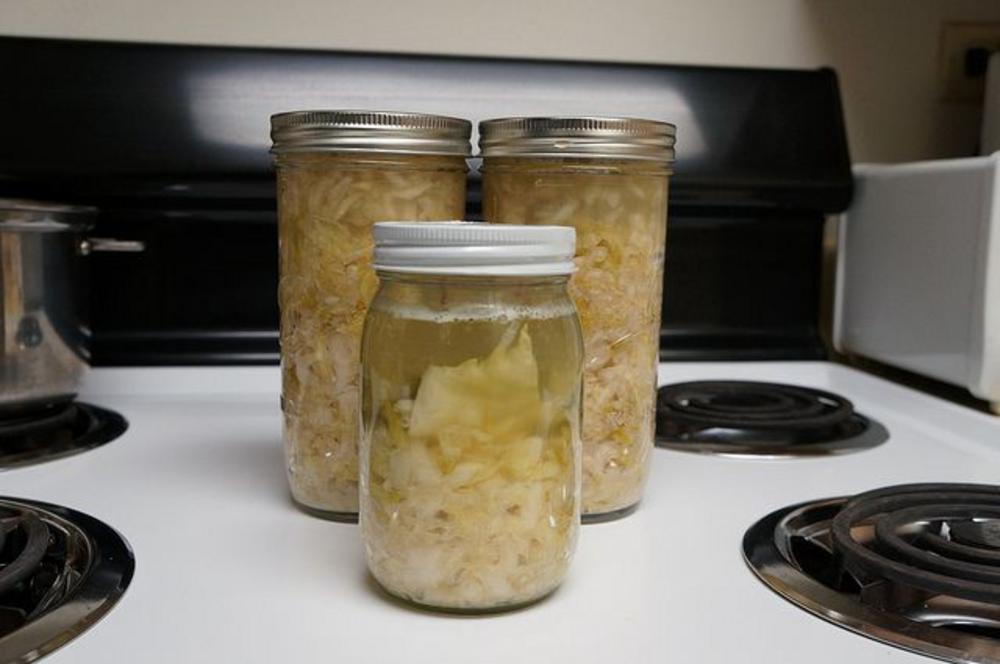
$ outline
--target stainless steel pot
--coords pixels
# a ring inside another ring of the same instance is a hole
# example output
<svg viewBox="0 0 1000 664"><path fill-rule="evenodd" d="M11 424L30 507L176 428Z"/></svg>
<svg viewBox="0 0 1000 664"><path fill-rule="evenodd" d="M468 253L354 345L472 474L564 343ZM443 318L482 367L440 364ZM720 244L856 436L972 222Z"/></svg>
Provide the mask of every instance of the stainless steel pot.
<svg viewBox="0 0 1000 664"><path fill-rule="evenodd" d="M84 259L93 251L143 251L143 244L87 237L96 212L94 208L48 204L35 201L0 199L0 307L0 416L19 415L31 410L74 398L89 361L89 330L86 324Z"/></svg>

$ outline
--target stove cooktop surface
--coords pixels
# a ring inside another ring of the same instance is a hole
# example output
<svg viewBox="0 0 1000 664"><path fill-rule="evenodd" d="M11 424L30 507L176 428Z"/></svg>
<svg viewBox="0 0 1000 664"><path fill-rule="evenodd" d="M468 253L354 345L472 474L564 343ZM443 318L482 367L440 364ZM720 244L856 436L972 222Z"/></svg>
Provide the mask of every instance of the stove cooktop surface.
<svg viewBox="0 0 1000 664"><path fill-rule="evenodd" d="M776 595L747 568L740 545L748 528L773 511L819 497L855 495L874 488L925 482L991 484L1000 476L1000 420L845 367L821 362L675 364L660 366L660 385L694 381L749 380L809 387L842 396L892 434L888 441L860 453L781 459L692 454L657 447L644 501L628 519L584 527L566 584L548 600L527 609L497 616L463 618L410 610L385 600L368 580L357 526L317 520L296 510L288 498L280 433L278 368L189 369L97 369L89 377L81 398L121 413L131 424L121 441L66 458L0 473L4 493L65 505L96 515L125 533L142 561L123 601L91 630L45 658L45 664L98 664L142 658L144 664L222 661L268 664L275 661L326 662L332 657L362 664L395 660L410 664L463 662L677 662L773 664L776 659L824 664L877 661L886 664L926 664L932 659L834 627Z"/></svg>

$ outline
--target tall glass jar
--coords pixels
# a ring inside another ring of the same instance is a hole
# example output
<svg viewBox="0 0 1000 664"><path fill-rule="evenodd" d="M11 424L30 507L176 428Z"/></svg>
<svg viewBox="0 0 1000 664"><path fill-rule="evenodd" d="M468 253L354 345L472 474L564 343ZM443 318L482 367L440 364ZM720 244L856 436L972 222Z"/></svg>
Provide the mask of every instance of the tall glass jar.
<svg viewBox="0 0 1000 664"><path fill-rule="evenodd" d="M386 591L412 602L455 611L487 611L522 605L542 598L561 584L574 550L579 526L580 454L579 425L583 343L576 312L567 292L574 243L573 229L459 224L376 224L375 262L381 285L368 313L363 344L363 415L361 525L369 569Z"/></svg>
<svg viewBox="0 0 1000 664"><path fill-rule="evenodd" d="M386 219L443 220L462 218L465 204L466 158L469 151L470 123L463 120L421 114L343 111L300 111L272 116L273 152L276 156L279 239L283 432L289 482L293 499L310 513L338 520L356 520L358 507L358 448L360 385L360 349L363 319L378 282L371 267L371 225Z"/></svg>
<svg viewBox="0 0 1000 664"><path fill-rule="evenodd" d="M668 179L674 156L675 127L666 123L622 118L511 118L486 121L480 124L480 143L483 160L484 219L495 223L568 225L577 229L576 270L569 288L580 314L585 344L583 424L583 521L606 520L626 515L639 504L648 474L654 441L655 397L667 214Z"/></svg>

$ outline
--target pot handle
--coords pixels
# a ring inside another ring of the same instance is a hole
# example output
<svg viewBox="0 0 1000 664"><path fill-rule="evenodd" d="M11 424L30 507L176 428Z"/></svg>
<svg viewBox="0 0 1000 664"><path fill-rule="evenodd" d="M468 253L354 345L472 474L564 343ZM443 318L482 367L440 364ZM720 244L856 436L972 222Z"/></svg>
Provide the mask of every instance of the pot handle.
<svg viewBox="0 0 1000 664"><path fill-rule="evenodd" d="M122 240L111 238L101 238L93 237L81 240L79 247L80 254L85 256L95 252L104 252L135 253L145 251L145 242L136 240Z"/></svg>

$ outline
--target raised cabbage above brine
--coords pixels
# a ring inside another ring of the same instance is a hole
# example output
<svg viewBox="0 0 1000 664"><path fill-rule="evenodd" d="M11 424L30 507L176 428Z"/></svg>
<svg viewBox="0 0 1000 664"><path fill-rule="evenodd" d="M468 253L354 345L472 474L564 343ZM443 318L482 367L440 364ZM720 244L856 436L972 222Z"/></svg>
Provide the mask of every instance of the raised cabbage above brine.
<svg viewBox="0 0 1000 664"><path fill-rule="evenodd" d="M360 396L360 343L365 312L378 284L371 266L371 224L384 220L446 220L460 217L464 209L464 160L434 157L395 157L379 158L328 154L283 155L278 164L282 394L285 445L290 485L295 499L306 506L325 511L348 513L358 510L358 412Z"/></svg>
<svg viewBox="0 0 1000 664"><path fill-rule="evenodd" d="M370 569L381 584L393 593L416 602L453 609L483 609L532 601L554 589L563 578L575 544L579 513L574 442L577 387L564 394L549 394L539 379L539 368L527 326L509 323L498 345L485 356L468 359L454 366L428 365L411 395L398 398L405 388L376 374L370 374L373 409L365 444L368 451L367 488L362 507L362 524Z"/></svg>
<svg viewBox="0 0 1000 664"><path fill-rule="evenodd" d="M569 225L577 228L576 271L570 282L570 292L579 312L584 338L583 465L583 514L603 514L632 506L640 500L647 475L654 436L655 395L666 222L667 189L665 171L640 164L618 164L603 168L596 165L545 160L496 159L484 168L484 217L492 222Z"/></svg>

